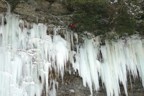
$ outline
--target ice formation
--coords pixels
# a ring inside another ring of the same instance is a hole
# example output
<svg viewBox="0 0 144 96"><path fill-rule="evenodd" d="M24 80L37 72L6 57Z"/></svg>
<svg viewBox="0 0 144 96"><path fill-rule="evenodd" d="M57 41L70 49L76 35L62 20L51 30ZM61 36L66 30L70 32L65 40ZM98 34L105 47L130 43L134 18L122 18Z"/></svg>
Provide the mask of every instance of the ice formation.
<svg viewBox="0 0 144 96"><path fill-rule="evenodd" d="M97 37L90 39L83 37L84 43L79 43L78 35L76 33L67 31L62 38L59 32L60 27L55 27L53 30L53 34L47 34L48 27L43 24L30 24L24 21L20 20L17 16L8 14L10 15L3 16L5 15L0 15L0 23L1 21L0 30L0 86L0 96L41 96L41 94L46 94L46 96L56 96L56 92L58 87L58 82L56 81L56 77L63 78L64 74L67 64L71 63L74 70L78 72L79 76L81 76L83 81L83 86L88 86L92 96L94 90L98 91L100 87L99 82L100 78L105 88L108 96L120 96L120 84L122 84L124 88L126 96L128 96L127 89L127 74L131 74L135 78L140 77L144 87L144 40L138 36L128 37L124 39L119 39L116 41L111 41L105 40L105 45L100 45L100 39L101 38Z"/></svg>
<svg viewBox="0 0 144 96"><path fill-rule="evenodd" d="M2 23L0 27L1 38L0 52L1 50L0 59L1 63L0 72L0 82L1 86L0 89L0 96L11 96L9 95L16 96L41 96L41 95L44 90L44 85L46 94L53 94L51 95L49 96L55 96L54 94L56 94L54 90L55 90L56 81L52 79L49 79L50 71L55 70L63 78L65 65L68 59L68 53L67 42L59 35L46 35L47 29L46 25L41 24L35 25L37 24L33 24L31 29L25 27L25 26L29 27L23 21L12 15L9 15L5 16L1 16L1 19ZM53 85L51 86L53 90L49 90L49 85ZM4 23L4 19L6 19L6 26Z"/></svg>
<svg viewBox="0 0 144 96"><path fill-rule="evenodd" d="M127 38L124 40L120 39L116 41L105 41L105 45L100 46L98 42L100 41L98 40L97 39L97 43L93 40L89 40L85 39L83 46L80 46L79 51L77 54L79 58L78 58L76 63L73 65L77 64L80 66L76 68L79 70L79 74L83 79L84 86L88 85L92 94L92 87L96 90L100 89L99 88L99 79L100 77L102 81L105 86L107 94L107 96L119 96L120 94L120 85L118 84L122 84L123 85L126 96L128 96L127 89L127 73L128 73L133 76L133 78L139 77L138 76L138 72L139 74L143 84L144 77L143 72L144 64L143 66L144 60L144 52L143 39L139 39L141 38L138 36L132 36L134 37ZM103 55L101 57L102 60L99 60L99 55Z"/></svg>

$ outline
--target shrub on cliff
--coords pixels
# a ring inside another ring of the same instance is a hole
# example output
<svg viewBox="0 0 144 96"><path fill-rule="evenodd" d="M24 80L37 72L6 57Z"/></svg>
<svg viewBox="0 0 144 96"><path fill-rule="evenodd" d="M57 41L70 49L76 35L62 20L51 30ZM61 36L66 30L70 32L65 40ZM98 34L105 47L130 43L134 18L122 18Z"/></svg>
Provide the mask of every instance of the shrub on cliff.
<svg viewBox="0 0 144 96"><path fill-rule="evenodd" d="M77 23L78 27L78 32L82 32L86 30L92 32L96 32L96 34L104 34L107 32L115 31L117 34L122 35L126 33L131 34L132 34L135 32L136 28L136 21L133 15L128 12L129 8L123 0L118 1L120 2L115 3L111 3L106 0L68 0L69 5L71 5L72 6L74 10L73 21L75 23Z"/></svg>

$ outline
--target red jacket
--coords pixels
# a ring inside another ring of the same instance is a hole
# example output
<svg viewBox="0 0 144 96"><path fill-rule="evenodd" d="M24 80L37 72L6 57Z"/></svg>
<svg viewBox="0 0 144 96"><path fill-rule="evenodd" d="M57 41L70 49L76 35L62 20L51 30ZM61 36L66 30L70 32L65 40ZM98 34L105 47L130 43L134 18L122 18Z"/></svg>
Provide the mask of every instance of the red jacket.
<svg viewBox="0 0 144 96"><path fill-rule="evenodd" d="M68 25L69 28L73 30L74 29L76 28L76 24L72 23Z"/></svg>

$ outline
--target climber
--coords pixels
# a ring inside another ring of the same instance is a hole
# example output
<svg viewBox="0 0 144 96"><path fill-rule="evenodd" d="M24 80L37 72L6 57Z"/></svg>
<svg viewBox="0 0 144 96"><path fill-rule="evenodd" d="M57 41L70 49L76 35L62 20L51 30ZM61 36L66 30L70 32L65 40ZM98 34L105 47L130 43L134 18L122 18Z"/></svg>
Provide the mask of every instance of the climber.
<svg viewBox="0 0 144 96"><path fill-rule="evenodd" d="M75 30L76 28L76 23L72 23L68 25L68 28L72 29L70 30Z"/></svg>

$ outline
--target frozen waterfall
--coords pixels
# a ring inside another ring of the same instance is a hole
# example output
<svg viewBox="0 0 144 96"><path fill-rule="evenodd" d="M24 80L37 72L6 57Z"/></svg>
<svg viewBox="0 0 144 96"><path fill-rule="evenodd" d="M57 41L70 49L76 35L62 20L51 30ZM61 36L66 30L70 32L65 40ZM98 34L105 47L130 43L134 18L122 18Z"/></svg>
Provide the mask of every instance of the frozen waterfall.
<svg viewBox="0 0 144 96"><path fill-rule="evenodd" d="M97 37L90 39L83 37L84 42L80 44L78 37L79 37L76 33L70 32L66 30L63 38L60 34L61 27L57 27L53 28L53 34L47 34L48 29L47 25L41 24L30 24L25 21L19 19L19 17L14 15L5 15L1 14L0 17L0 86L0 96L41 96L44 92L48 96L57 96L56 92L58 85L56 78L64 78L64 73L68 63L67 62L71 63L74 70L78 72L79 76L81 76L83 80L83 85L88 86L92 96L94 90L98 91L100 87L99 80L101 79L104 86L106 90L107 96L119 96L121 91L120 90L120 84L122 84L125 91L126 96L128 96L127 87L127 75L130 74L135 78L140 78L144 87L144 40L138 36L134 36L123 39L119 39L116 41L111 41L105 40L105 45L100 45L100 39L101 38Z"/></svg>

